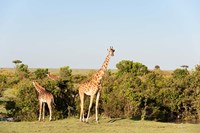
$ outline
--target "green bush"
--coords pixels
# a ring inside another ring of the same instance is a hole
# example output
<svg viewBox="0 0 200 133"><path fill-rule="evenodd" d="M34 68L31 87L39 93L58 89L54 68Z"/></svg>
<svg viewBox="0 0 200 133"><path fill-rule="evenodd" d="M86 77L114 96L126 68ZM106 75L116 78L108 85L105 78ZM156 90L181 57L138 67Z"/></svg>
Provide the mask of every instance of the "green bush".
<svg viewBox="0 0 200 133"><path fill-rule="evenodd" d="M32 82L28 79L23 79L16 85L14 89L16 96L16 98L12 100L14 101L12 102L8 102L7 105L7 110L10 111L11 115L12 115L18 119L19 120L28 120L28 121L32 120L36 120L38 116L38 106L37 95L32 85Z"/></svg>
<svg viewBox="0 0 200 133"><path fill-rule="evenodd" d="M158 70L149 71L147 67L141 63L125 60L118 62L117 66L118 70L113 73L110 71L106 71L102 81L102 87L99 104L99 113L109 117L134 118L146 120L165 121L172 121L178 119L184 120L199 119L200 115L200 68L198 64L193 71L189 71L186 69L175 69L171 74L165 75L163 70L156 71ZM72 70L67 66L61 68L59 73L60 79L56 81L47 78L46 75L49 69L39 69L32 73L26 70L27 66L21 65L20 71L24 72L29 75L21 77L16 73L14 74L0 74L0 81L4 87L11 87L15 93L16 98L9 100L6 105L6 108L11 116L15 116L20 120L37 120L39 110L39 106L37 98L38 94L32 84L32 80L36 80L45 88L54 95L55 103L53 110L53 120L66 118L69 116L75 116L79 115L80 107L80 101L78 93L78 87L83 80L89 79L92 73L87 76L81 75L72 75ZM85 97L85 115L87 112L90 98ZM94 114L95 110L94 106L95 104L95 98L93 107L90 114ZM48 115L48 111L46 111L46 115Z"/></svg>
<svg viewBox="0 0 200 133"><path fill-rule="evenodd" d="M42 79L46 77L47 77L48 71L48 69L39 69L41 68L37 69L37 70L33 72L35 77L33 78L38 79Z"/></svg>

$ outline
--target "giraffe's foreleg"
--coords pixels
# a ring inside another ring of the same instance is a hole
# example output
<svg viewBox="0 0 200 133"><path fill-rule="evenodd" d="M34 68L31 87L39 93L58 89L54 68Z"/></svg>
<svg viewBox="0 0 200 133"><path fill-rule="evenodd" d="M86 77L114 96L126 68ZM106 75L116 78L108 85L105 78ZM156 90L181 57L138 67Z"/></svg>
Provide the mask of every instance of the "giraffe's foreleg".
<svg viewBox="0 0 200 133"><path fill-rule="evenodd" d="M92 106L94 95L91 95L90 99L90 103L87 116L86 122L88 122L89 117L90 113L90 110Z"/></svg>

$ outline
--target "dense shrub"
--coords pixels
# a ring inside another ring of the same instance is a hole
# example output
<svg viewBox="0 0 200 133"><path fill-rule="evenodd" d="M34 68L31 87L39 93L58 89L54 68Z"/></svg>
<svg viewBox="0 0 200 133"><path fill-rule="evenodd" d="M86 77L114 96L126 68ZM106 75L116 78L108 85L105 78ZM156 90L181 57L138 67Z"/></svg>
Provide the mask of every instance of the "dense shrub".
<svg viewBox="0 0 200 133"><path fill-rule="evenodd" d="M38 107L37 95L32 85L32 82L28 79L23 79L14 87L14 91L16 95L16 97L12 103L12 104L8 102L7 104L7 108L10 112L13 115L19 120L28 120L28 121L32 120L36 120L38 116Z"/></svg>
<svg viewBox="0 0 200 133"><path fill-rule="evenodd" d="M33 74L35 74L35 78L39 84L54 95L55 105L53 105L53 119L60 119L68 117L66 116L71 116L77 114L75 102L76 90L75 90L73 85L71 72L73 72L67 67L60 69L60 73L64 73L67 75L62 75L62 77L60 80L56 81L49 79L45 76L48 71L47 69L40 69L36 70ZM13 92L16 96L15 98L10 100L10 102L7 102L6 107L10 115L14 116L15 117L19 120L29 120L27 121L37 120L38 116L39 108L38 97L38 93L35 89L32 83L32 79L27 78L23 78L14 86L13 87ZM48 115L50 111L46 111L46 115ZM48 110L48 108L46 105L46 110Z"/></svg>
<svg viewBox="0 0 200 133"><path fill-rule="evenodd" d="M107 70L102 81L102 87L99 104L99 113L106 116L111 117L135 118L145 120L168 121L172 121L178 119L184 120L199 119L200 115L200 65L197 65L194 70L190 71L186 69L175 69L172 73L167 75L161 70L150 70L144 65L140 63L126 60L122 60L116 65L118 70L114 72ZM28 71L26 66L20 66L24 69L19 69L28 76L20 76L16 73L12 75L2 74L0 72L0 78L1 86L6 87L12 87L16 97L7 102L6 109L8 110L9 114L14 116L21 120L37 120L39 107L37 97L38 95L32 84L32 80L36 80L50 92L54 95L55 103L56 104L53 109L53 119L61 119L70 116L78 116L80 109L80 102L78 94L78 88L80 83L89 78L95 72L91 72L88 76L82 75L72 75L72 71L68 66L60 68L60 72L59 73L60 79L55 81L47 78L48 69L39 69L32 73ZM85 113L87 113L90 98L85 97ZM94 105L90 114L94 114L95 110ZM46 115L48 115L48 111L46 111ZM95 98L94 103L95 105Z"/></svg>
<svg viewBox="0 0 200 133"><path fill-rule="evenodd" d="M48 69L39 69L41 68L37 69L37 70L33 72L35 80L36 79L42 79L46 77L47 77L48 71Z"/></svg>
<svg viewBox="0 0 200 133"><path fill-rule="evenodd" d="M120 61L120 62L116 64L116 66L118 70L118 75L120 75L126 73L131 73L135 75L136 76L142 76L148 73L148 68L144 65L138 62L135 62L127 60L124 60Z"/></svg>
<svg viewBox="0 0 200 133"><path fill-rule="evenodd" d="M133 69L133 61L122 61L117 64L118 72L114 75L110 75L104 78L103 83L105 83L104 85L102 97L103 101L103 106L104 114L111 117L128 117L144 119L152 120L165 121L170 121L178 119L186 120L191 119L198 119L200 110L199 106L200 92L200 85L199 78L200 80L200 75L198 67L191 73L186 69L178 69L174 70L171 76L166 76L161 74L161 70L158 72L157 70L153 71L145 71L144 73L140 73L142 69L137 70ZM139 65L145 68L147 66Z"/></svg>

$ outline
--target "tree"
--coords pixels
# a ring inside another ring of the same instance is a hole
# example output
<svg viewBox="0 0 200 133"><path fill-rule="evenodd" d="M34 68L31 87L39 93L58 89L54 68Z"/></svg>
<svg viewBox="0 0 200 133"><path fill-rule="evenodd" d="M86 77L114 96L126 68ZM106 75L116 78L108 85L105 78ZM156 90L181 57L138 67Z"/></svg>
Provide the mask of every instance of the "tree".
<svg viewBox="0 0 200 133"><path fill-rule="evenodd" d="M172 74L173 78L178 79L182 79L186 77L188 74L189 76L189 71L186 69L181 69L177 68L179 69L175 69Z"/></svg>
<svg viewBox="0 0 200 133"><path fill-rule="evenodd" d="M136 76L135 77L133 73L126 73L116 78L116 76L115 75L111 75L109 76L106 74L103 80L102 97L102 106L105 114L110 117L132 117L136 116L141 112L138 112L139 107L140 103L140 98L142 85L142 81Z"/></svg>
<svg viewBox="0 0 200 133"><path fill-rule="evenodd" d="M195 67L195 71L200 72L200 65L198 63Z"/></svg>
<svg viewBox="0 0 200 133"><path fill-rule="evenodd" d="M15 61L11 61L15 64L16 68L17 68L20 63L22 63L22 61L20 60L13 60Z"/></svg>
<svg viewBox="0 0 200 133"><path fill-rule="evenodd" d="M186 65L182 65L181 67L185 69L186 69L190 66Z"/></svg>
<svg viewBox="0 0 200 133"><path fill-rule="evenodd" d="M135 62L127 60L123 60L121 61L117 64L116 65L116 66L118 70L118 75L122 75L124 73L132 73L136 76L142 76L148 73L148 68L144 65L138 62Z"/></svg>
<svg viewBox="0 0 200 133"><path fill-rule="evenodd" d="M7 84L7 77L4 75L0 74L0 98L2 95L2 93L6 84Z"/></svg>
<svg viewBox="0 0 200 133"><path fill-rule="evenodd" d="M36 120L38 116L37 114L38 112L39 107L37 99L37 95L35 90L33 86L31 81L28 79L22 79L13 89L13 93L17 96L12 100L9 101L11 102L7 102L6 109L12 114L9 114L13 116L19 120L26 120L24 121Z"/></svg>
<svg viewBox="0 0 200 133"><path fill-rule="evenodd" d="M41 68L37 69L38 70L34 71L35 78L38 79L42 79L46 77L48 73L48 69L39 69Z"/></svg>
<svg viewBox="0 0 200 133"><path fill-rule="evenodd" d="M28 65L22 64L20 64L17 68L17 73L20 78L22 78L26 77L26 79L29 75Z"/></svg>
<svg viewBox="0 0 200 133"><path fill-rule="evenodd" d="M157 64L154 68L157 70L160 70L160 66L158 65Z"/></svg>
<svg viewBox="0 0 200 133"><path fill-rule="evenodd" d="M162 99L158 98L159 91L166 87L166 82L164 77L160 74L153 71L151 72L149 72L146 76L145 74L144 81L144 86L145 86L143 90L142 91L142 99L140 108L142 115L141 114L141 119L146 120L144 119L153 120L161 120L165 118L159 118L160 116L160 114L164 114L163 112L165 111L162 104Z"/></svg>
<svg viewBox="0 0 200 133"><path fill-rule="evenodd" d="M197 110L198 108L196 103L199 102L195 99L198 99L197 95L196 87L199 85L195 85L196 81L196 77L198 77L198 73L197 75L194 73L191 75L187 69L175 69L173 73L171 78L171 82L170 87L175 89L178 96L174 102L176 103L176 108L172 111L175 112L177 114L177 118L179 118L183 120L197 118L197 114L198 114Z"/></svg>
<svg viewBox="0 0 200 133"><path fill-rule="evenodd" d="M11 62L15 63L13 64L19 64L23 62L20 60L15 60Z"/></svg>
<svg viewBox="0 0 200 133"><path fill-rule="evenodd" d="M72 71L69 66L65 66L60 68L60 73L59 71L60 77L64 80L72 80L70 79L72 75Z"/></svg>

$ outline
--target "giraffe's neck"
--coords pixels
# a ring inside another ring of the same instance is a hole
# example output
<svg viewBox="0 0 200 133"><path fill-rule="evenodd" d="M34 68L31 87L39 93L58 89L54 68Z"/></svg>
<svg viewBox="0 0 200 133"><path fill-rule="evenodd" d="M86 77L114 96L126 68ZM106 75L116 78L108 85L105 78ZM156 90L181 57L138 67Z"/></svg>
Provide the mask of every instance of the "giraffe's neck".
<svg viewBox="0 0 200 133"><path fill-rule="evenodd" d="M46 89L41 86L36 82L34 83L33 84L35 88L39 94L45 91L45 90Z"/></svg>
<svg viewBox="0 0 200 133"><path fill-rule="evenodd" d="M110 59L111 53L109 52L107 56L106 57L106 58L100 70L104 71L104 73L108 65Z"/></svg>
<svg viewBox="0 0 200 133"><path fill-rule="evenodd" d="M102 65L102 66L99 70L95 75L95 77L96 77L98 81L100 81L105 73L107 67L110 59L111 54L109 51L108 55L107 55L105 60L103 64Z"/></svg>

